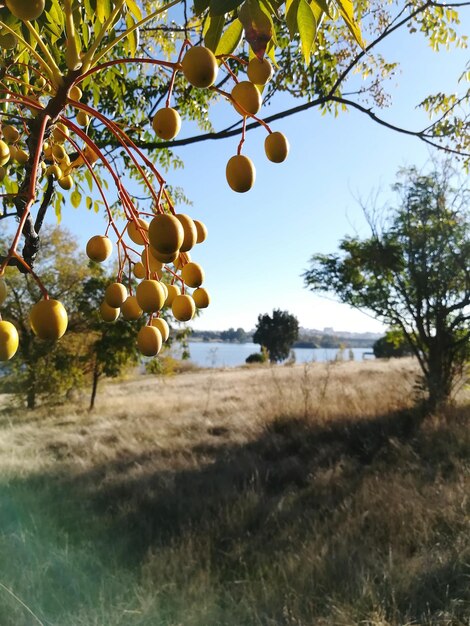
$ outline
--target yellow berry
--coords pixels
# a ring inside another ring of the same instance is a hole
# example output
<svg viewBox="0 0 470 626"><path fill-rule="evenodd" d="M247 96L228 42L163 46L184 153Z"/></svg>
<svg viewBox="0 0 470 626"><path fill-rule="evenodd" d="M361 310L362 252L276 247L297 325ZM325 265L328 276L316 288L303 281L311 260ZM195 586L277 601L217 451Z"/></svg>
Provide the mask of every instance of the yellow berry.
<svg viewBox="0 0 470 626"><path fill-rule="evenodd" d="M182 253L178 255L174 262L174 266L176 270L181 270L183 266L191 261L191 257L188 251L187 253Z"/></svg>
<svg viewBox="0 0 470 626"><path fill-rule="evenodd" d="M197 230L194 222L191 217L185 214L176 214L175 216L180 222L183 228L184 234L183 242L180 247L180 252L186 252L193 248L196 243L197 239Z"/></svg>
<svg viewBox="0 0 470 626"><path fill-rule="evenodd" d="M55 178L56 180L60 180L63 176L63 172L62 171L58 165L52 165L47 168L45 173L47 177L51 176Z"/></svg>
<svg viewBox="0 0 470 626"><path fill-rule="evenodd" d="M14 149L13 145L10 149L7 143L2 140L0 140L0 165L4 165L9 161L11 156L11 153Z"/></svg>
<svg viewBox="0 0 470 626"><path fill-rule="evenodd" d="M163 307L165 300L165 293L159 281L149 279L145 279L136 287L136 296L139 304L143 311L150 313L159 311Z"/></svg>
<svg viewBox="0 0 470 626"><path fill-rule="evenodd" d="M255 57L250 60L248 65L247 72L248 77L251 82L258 85L265 85L272 77L273 73L273 69L271 64L267 58L259 59Z"/></svg>
<svg viewBox="0 0 470 626"><path fill-rule="evenodd" d="M151 325L159 330L162 337L163 342L166 342L168 340L170 331L168 323L162 318L160 317L158 318L153 318L151 321Z"/></svg>
<svg viewBox="0 0 470 626"><path fill-rule="evenodd" d="M32 308L29 316L31 327L35 335L42 339L56 340L63 336L67 328L68 322L68 317L65 309L61 302L51 299L43 299L36 303Z"/></svg>
<svg viewBox="0 0 470 626"><path fill-rule="evenodd" d="M64 144L65 140L69 135L69 130L65 124L58 122L53 130L52 135L55 141L59 144ZM59 160L64 157L61 157L56 155L53 149L53 153Z"/></svg>
<svg viewBox="0 0 470 626"><path fill-rule="evenodd" d="M140 352L145 356L151 357L155 356L160 352L162 345L162 336L160 332L156 327L147 325L141 328L138 333L137 342Z"/></svg>
<svg viewBox="0 0 470 626"><path fill-rule="evenodd" d="M194 262L190 262L183 266L181 271L181 275L186 285L192 288L200 287L204 280L204 271L200 265Z"/></svg>
<svg viewBox="0 0 470 626"><path fill-rule="evenodd" d="M143 250L141 258L145 273L146 273L148 265L151 274L157 273L159 280L162 276L162 270L163 266L162 262L157 259L154 255L154 251L150 247Z"/></svg>
<svg viewBox="0 0 470 626"><path fill-rule="evenodd" d="M83 111L79 111L76 117L76 121L79 126L86 127L89 123L90 120L88 115Z"/></svg>
<svg viewBox="0 0 470 626"><path fill-rule="evenodd" d="M207 236L207 228L204 223L198 220L194 220L194 223L196 227L197 234L197 238L196 243L200 243L204 242Z"/></svg>
<svg viewBox="0 0 470 626"><path fill-rule="evenodd" d="M167 291L168 293L165 301L164 306L171 306L175 297L179 295L180 295L181 292L179 286L175 284L171 285L167 285Z"/></svg>
<svg viewBox="0 0 470 626"><path fill-rule="evenodd" d="M15 127L11 125L7 125L3 127L3 136L8 143L14 143L19 140L20 134L16 127Z"/></svg>
<svg viewBox="0 0 470 626"><path fill-rule="evenodd" d="M151 247L151 253L155 258L156 259L163 264L166 264L172 262L177 258L179 254L179 250L177 250L171 253L161 253L157 250L155 248Z"/></svg>
<svg viewBox="0 0 470 626"><path fill-rule="evenodd" d="M127 320L133 321L139 319L143 312L137 300L136 296L128 296L121 306L121 310L123 317Z"/></svg>
<svg viewBox="0 0 470 626"><path fill-rule="evenodd" d="M196 87L203 88L207 88L214 84L218 71L218 66L216 57L208 48L201 46L194 46L187 51L182 61L182 68L185 76L189 83Z"/></svg>
<svg viewBox="0 0 470 626"><path fill-rule="evenodd" d="M210 298L208 293L206 289L200 287L195 290L192 295L196 305L199 309L208 307L210 303Z"/></svg>
<svg viewBox="0 0 470 626"><path fill-rule="evenodd" d="M261 107L262 102L260 93L256 86L251 81L241 81L233 87L231 94L234 101L234 105L236 109L241 115L245 116L249 114L254 115L258 112Z"/></svg>
<svg viewBox="0 0 470 626"><path fill-rule="evenodd" d="M116 321L119 316L120 312L120 307L112 307L104 300L100 305L100 314L103 321L110 323Z"/></svg>
<svg viewBox="0 0 470 626"><path fill-rule="evenodd" d="M29 155L25 150L21 149L16 149L15 154L15 159L18 163L23 165L27 163L29 159Z"/></svg>
<svg viewBox="0 0 470 626"><path fill-rule="evenodd" d="M115 282L108 285L105 291L105 302L111 307L116 308L120 307L127 297L127 290L125 286L121 283Z"/></svg>
<svg viewBox="0 0 470 626"><path fill-rule="evenodd" d="M8 32L4 32L0 34L0 48L2 48L8 50L15 48L18 42L17 37L12 33Z"/></svg>
<svg viewBox="0 0 470 626"><path fill-rule="evenodd" d="M175 297L172 303L172 312L175 318L179 321L185 322L191 320L194 315L196 310L194 301L192 297L186 294L182 294Z"/></svg>
<svg viewBox="0 0 470 626"><path fill-rule="evenodd" d="M157 136L164 140L170 140L177 136L181 128L181 118L178 112L174 109L170 107L165 107L157 111L152 121L152 126Z"/></svg>
<svg viewBox="0 0 470 626"><path fill-rule="evenodd" d="M256 174L253 162L249 157L240 154L232 157L229 160L226 167L226 177L229 185L235 192L244 193L251 189L255 181Z"/></svg>
<svg viewBox="0 0 470 626"><path fill-rule="evenodd" d="M58 183L61 188L65 190L69 190L72 189L73 185L73 179L70 175L66 175L59 179L58 178Z"/></svg>
<svg viewBox="0 0 470 626"><path fill-rule="evenodd" d="M146 270L143 263L142 262L138 262L134 264L133 269L134 276L138 279L143 279L146 275Z"/></svg>
<svg viewBox="0 0 470 626"><path fill-rule="evenodd" d="M5 0L5 4L13 15L21 20L28 21L38 19L44 10L45 6L45 0Z"/></svg>
<svg viewBox="0 0 470 626"><path fill-rule="evenodd" d="M98 262L102 262L109 258L112 252L112 242L108 237L100 235L96 235L91 237L87 244L86 249L86 253L89 258L93 261Z"/></svg>
<svg viewBox="0 0 470 626"><path fill-rule="evenodd" d="M19 345L19 336L16 327L11 322L5 321L0 321L0 361L6 361L11 359L15 354Z"/></svg>
<svg viewBox="0 0 470 626"><path fill-rule="evenodd" d="M143 219L139 218L138 217L138 221L139 228L134 220L128 222L127 230L129 237L132 241L138 245L145 245L146 242L143 237L142 232L146 234L149 226L147 221Z"/></svg>
<svg viewBox="0 0 470 626"><path fill-rule="evenodd" d="M160 254L170 254L179 250L184 240L184 231L180 222L175 216L167 214L159 214L153 218L150 224L148 234L150 243Z"/></svg>
<svg viewBox="0 0 470 626"><path fill-rule="evenodd" d="M76 101L80 101L82 96L82 90L77 85L73 85L70 89L69 92L68 97L72 100Z"/></svg>
<svg viewBox="0 0 470 626"><path fill-rule="evenodd" d="M289 144L287 138L280 132L276 131L271 133L266 137L264 145L265 147L265 152L268 159L273 162L278 163L285 161L289 152Z"/></svg>

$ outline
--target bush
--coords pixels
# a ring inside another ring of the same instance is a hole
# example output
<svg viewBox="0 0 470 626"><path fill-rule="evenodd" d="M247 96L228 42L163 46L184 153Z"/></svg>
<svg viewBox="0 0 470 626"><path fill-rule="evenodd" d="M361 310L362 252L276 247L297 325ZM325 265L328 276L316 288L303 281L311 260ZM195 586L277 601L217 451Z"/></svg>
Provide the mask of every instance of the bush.
<svg viewBox="0 0 470 626"><path fill-rule="evenodd" d="M267 361L267 357L266 353L263 351L261 352L253 353L248 356L244 361L248 364L259 363L264 363Z"/></svg>

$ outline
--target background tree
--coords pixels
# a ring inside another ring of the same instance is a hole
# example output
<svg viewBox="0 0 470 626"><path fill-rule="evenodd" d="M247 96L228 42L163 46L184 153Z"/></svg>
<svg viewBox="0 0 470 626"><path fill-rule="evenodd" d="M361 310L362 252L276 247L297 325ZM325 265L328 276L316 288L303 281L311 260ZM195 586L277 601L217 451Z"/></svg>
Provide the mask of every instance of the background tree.
<svg viewBox="0 0 470 626"><path fill-rule="evenodd" d="M99 312L99 307L104 298L104 292L110 281L109 277L98 264L91 263L93 274L84 281L82 289L78 295L76 306L80 316L81 324L81 330L88 335L86 359L86 368L91 377L91 390L89 410L94 410L99 381L104 377L114 378L123 374L127 369L138 364L141 359L141 355L137 347L136 339L138 331L146 323L146 319L143 315L137 322L128 322L120 316L117 320L111 323L103 321Z"/></svg>
<svg viewBox="0 0 470 626"><path fill-rule="evenodd" d="M221 336L222 341L235 342L242 343L246 343L248 338L247 334L244 329L240 327L235 330L235 329L231 327L227 330L220 333L220 338Z"/></svg>
<svg viewBox="0 0 470 626"><path fill-rule="evenodd" d="M377 358L398 358L412 355L413 354L412 350L405 337L402 331L400 330L391 329L386 332L385 336L380 338L374 342L373 347L374 356Z"/></svg>
<svg viewBox="0 0 470 626"><path fill-rule="evenodd" d="M253 342L259 344L269 352L269 358L272 363L284 360L288 357L292 346L298 337L299 327L297 318L286 311L282 311L274 308L272 317L268 314L258 315L258 321L255 332L253 336Z"/></svg>
<svg viewBox="0 0 470 626"><path fill-rule="evenodd" d="M445 165L427 174L420 173L414 168L403 170L394 188L400 199L399 207L389 209L380 225L378 217L369 217L372 234L369 238L347 237L340 242L340 254L317 254L312 257L311 268L304 274L306 286L313 291L333 293L342 301L356 308L369 311L389 325L401 330L419 363L430 410L448 401L455 382L464 372L469 353L470 283L470 229L468 188L457 184L449 167Z"/></svg>
<svg viewBox="0 0 470 626"><path fill-rule="evenodd" d="M86 336L79 333L79 321L76 314L71 315L68 333L58 342L39 340L32 331L28 319L30 308L40 299L40 291L30 275L22 276L13 268L8 268L5 277L7 288L7 297L2 307L2 314L14 323L20 335L19 349L16 357L5 366L5 373L12 375L7 378L5 391L14 392L25 398L28 408L35 408L38 398L52 402L59 400L63 395L84 383L83 371L86 359ZM86 257L78 252L78 246L73 235L67 231L57 227L44 230L42 237L42 252L36 267L50 291L51 297L60 298L71 312L75 310L74 305L88 271Z"/></svg>

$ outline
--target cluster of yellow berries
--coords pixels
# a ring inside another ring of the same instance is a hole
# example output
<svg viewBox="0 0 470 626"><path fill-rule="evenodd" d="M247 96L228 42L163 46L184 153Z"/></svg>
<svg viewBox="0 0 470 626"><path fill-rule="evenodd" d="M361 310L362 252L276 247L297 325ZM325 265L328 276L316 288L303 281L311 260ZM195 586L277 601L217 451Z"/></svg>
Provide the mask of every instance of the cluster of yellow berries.
<svg viewBox="0 0 470 626"><path fill-rule="evenodd" d="M80 156L72 163L64 145L70 134L66 125L58 121L54 126L48 141L43 143L44 160L40 164L40 171L47 177L53 177L62 189L69 190L73 188L73 169L84 163L83 158ZM0 181L4 180L8 172L5 166L9 163L15 162L23 166L29 161L29 154L21 146L23 139L18 129L12 125L4 125L1 130L2 138L0 142ZM86 145L82 152L90 164L94 164L99 157ZM70 91L70 98L79 100L81 96L81 91L77 86L73 86ZM87 116L80 111L77 115L77 123L84 125L88 124Z"/></svg>
<svg viewBox="0 0 470 626"><path fill-rule="evenodd" d="M139 217L129 221L126 228L129 239L138 246L143 246L141 258L133 263L133 275L140 280L133 295L131 284L128 288L121 282L113 282L106 288L104 300L100 306L100 315L105 322L114 322L121 314L125 320L138 320L144 313L149 314L149 323L140 329L137 340L140 351L146 356L154 356L158 354L163 344L169 337L169 328L167 322L159 314L164 307L169 307L176 320L183 322L192 320L197 308L202 309L209 305L210 299L207 290L201 286L204 280L204 271L200 265L191 261L189 252L197 243L201 243L206 239L207 229L203 223L184 214L160 213L149 222ZM111 256L113 244L108 236L95 235L87 243L86 250L88 257L95 262L103 262ZM194 289L192 294L187 293L188 288ZM173 269L168 265L173 263Z"/></svg>
<svg viewBox="0 0 470 626"><path fill-rule="evenodd" d="M14 161L19 164L24 165L28 162L29 155L20 145L20 133L13 125L5 125L2 129L2 139L0 139L0 182L4 179L7 174L7 170L5 166L10 162Z"/></svg>
<svg viewBox="0 0 470 626"><path fill-rule="evenodd" d="M122 281L124 261L120 265L117 281L108 285L100 310L101 319L111 323L120 316L129 321L136 320L147 313L149 322L139 330L137 341L143 356L156 356L171 332L161 312L167 306L177 321L186 322L192 319L197 309L207 308L210 300L208 292L203 286L204 272L201 266L191 260L189 252L198 243L202 243L208 234L205 225L185 214L175 214L170 202L164 208L158 201L152 221L147 222L135 208L127 206L128 221L125 235L133 243L127 246L122 235L118 236L118 246L131 266L134 277L139 281L134 294L130 275L127 288ZM174 71L181 71L190 84L198 88L213 88L226 97L242 117L244 126L248 117L256 118L262 103L261 94L263 87L272 78L273 68L267 59L252 58L247 65L247 80L237 81L229 94L214 86L221 61L205 46L193 46L186 51L180 63L174 65ZM67 141L77 148L62 117L52 128L43 144L43 159L39 159L42 175L55 179L61 188L69 191L73 186L73 169L82 165L92 166L99 158L88 143L73 162L65 147ZM45 296L30 311L30 326L40 339L57 340L65 333L68 322L67 314L62 304ZM25 127L6 125L1 128L0 149L0 182L6 177L8 162L26 165L30 160L30 154L23 148ZM253 161L241 153L244 136L236 153L226 164L226 180L234 191L243 193L252 188L256 175ZM181 117L175 109L168 106L157 110L151 122L157 137L167 141L174 139L181 130ZM20 20L36 20L45 9L45 0L4 0L6 7ZM269 133L265 141L265 154L270 161L280 163L287 158L290 147L286 138L281 132L273 132L260 120ZM0 361L9 360L16 352L19 345L18 333L14 325L0 319ZM111 256L113 245L109 236L96 235L87 242L86 253L94 262L103 262ZM8 31L0 31L0 48L13 48L17 43L15 35ZM40 75L31 87L32 91L51 92L51 85ZM83 94L77 84L73 85L68 92L68 103L77 105ZM74 123L85 128L90 122L90 116L79 106ZM7 294L5 281L0 276L0 306ZM133 245L144 247L139 258L133 261L130 254L138 254ZM108 207L110 225L114 220Z"/></svg>
<svg viewBox="0 0 470 626"><path fill-rule="evenodd" d="M255 57L250 60L247 67L247 75L249 80L244 80L236 83L231 92L230 99L238 113L244 117L255 116L259 112L262 102L260 89L270 80L273 74L273 69L269 60ZM187 51L181 62L181 68L188 82L198 88L208 88L214 85L218 71L218 65L217 58L209 49L202 46L194 46ZM228 184L234 191L243 193L251 189L255 181L256 174L254 165L251 159L244 155L238 153L229 159L226 168L226 176ZM181 118L177 110L167 106L158 110L155 114L152 121L153 129L158 137L167 141L175 138L181 130ZM265 152L268 159L273 162L278 163L282 162L288 157L289 145L287 138L281 132L269 132L265 142Z"/></svg>

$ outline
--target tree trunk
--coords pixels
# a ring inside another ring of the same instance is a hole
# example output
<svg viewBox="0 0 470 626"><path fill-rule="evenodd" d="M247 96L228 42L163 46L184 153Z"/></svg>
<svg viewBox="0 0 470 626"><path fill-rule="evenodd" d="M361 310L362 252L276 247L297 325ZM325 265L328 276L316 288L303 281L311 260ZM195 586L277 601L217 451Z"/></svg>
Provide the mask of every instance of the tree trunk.
<svg viewBox="0 0 470 626"><path fill-rule="evenodd" d="M92 389L89 408L89 412L93 410L95 405L95 401L99 379L101 375L99 367L97 360L95 360L94 368L93 370Z"/></svg>
<svg viewBox="0 0 470 626"><path fill-rule="evenodd" d="M27 408L30 409L34 409L36 406L36 391L34 386L30 386L27 392L27 399L26 397L27 403Z"/></svg>
<svg viewBox="0 0 470 626"><path fill-rule="evenodd" d="M426 378L426 382L428 390L428 394L427 407L430 412L434 412L444 407L449 401L452 389L453 377L452 364L452 360L447 350L441 349L441 346L431 346L428 361L428 372Z"/></svg>
<svg viewBox="0 0 470 626"><path fill-rule="evenodd" d="M34 366L32 367L28 367L28 379L27 377L28 384L26 397L27 407L29 409L35 409L36 405L36 374Z"/></svg>

